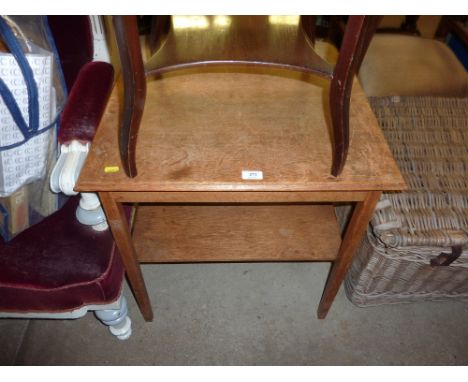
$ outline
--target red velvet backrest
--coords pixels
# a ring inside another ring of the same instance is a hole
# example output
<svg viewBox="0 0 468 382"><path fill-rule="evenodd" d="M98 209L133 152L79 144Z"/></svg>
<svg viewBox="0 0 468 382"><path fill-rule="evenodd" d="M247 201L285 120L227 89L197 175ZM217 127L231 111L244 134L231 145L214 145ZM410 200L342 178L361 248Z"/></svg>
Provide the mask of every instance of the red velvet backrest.
<svg viewBox="0 0 468 382"><path fill-rule="evenodd" d="M93 59L93 38L91 22L89 16L48 16L48 23L54 38L55 42L60 58L68 91L70 91L81 68Z"/></svg>

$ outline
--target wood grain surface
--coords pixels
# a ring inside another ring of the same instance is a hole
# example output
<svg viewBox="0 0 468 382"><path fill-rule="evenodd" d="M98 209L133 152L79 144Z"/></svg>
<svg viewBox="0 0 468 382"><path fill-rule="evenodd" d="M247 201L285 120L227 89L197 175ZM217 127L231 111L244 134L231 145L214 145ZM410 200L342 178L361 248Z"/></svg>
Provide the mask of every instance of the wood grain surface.
<svg viewBox="0 0 468 382"><path fill-rule="evenodd" d="M328 117L324 114L328 80L317 81L305 74L267 70L262 74L246 71L233 73L225 72L177 72L148 83L147 100L140 129L136 151L139 175L132 179L127 178L122 169L118 149L119 99L116 86L107 107L76 188L81 191L97 190L102 191L301 191L396 190L403 189L405 185L375 118L357 81L353 87L350 109L350 146L348 159L342 174L337 178L330 176L332 154ZM264 180L248 181L241 179L241 170L263 170ZM109 173L105 171L107 166L120 166L120 172Z"/></svg>
<svg viewBox="0 0 468 382"><path fill-rule="evenodd" d="M306 202L346 202L361 201L365 199L367 192L363 191L351 191L329 192L324 191L302 192L290 192L286 191L274 192L248 191L238 192L234 191L214 192L147 192L143 191L135 192L111 192L113 199L119 202L145 202L168 203L181 202L204 203L279 203Z"/></svg>
<svg viewBox="0 0 468 382"><path fill-rule="evenodd" d="M188 68L231 66L269 67L317 74L331 79L331 88L329 102L332 125L332 163L331 174L336 177L340 175L347 157L349 141L349 107L351 87L357 70L378 22L379 17L358 15L350 16L346 25L342 45L336 65L332 72L330 65L316 53L312 46L314 41L313 28L310 28L311 17L287 16L177 16L169 18L157 17L153 25L156 29L151 39L155 44L151 44L153 49L160 45L144 70L136 16L114 16L114 23L119 50L124 86L123 114L121 121L119 142L122 164L127 175L132 178L137 175L137 167L135 155L140 120L145 99L145 72L150 76Z"/></svg>
<svg viewBox="0 0 468 382"><path fill-rule="evenodd" d="M340 238L333 207L324 205L220 205L216 206L190 205L140 205L136 216L133 240L139 262L195 262L244 261L298 261L331 260L336 258L340 242Z"/></svg>

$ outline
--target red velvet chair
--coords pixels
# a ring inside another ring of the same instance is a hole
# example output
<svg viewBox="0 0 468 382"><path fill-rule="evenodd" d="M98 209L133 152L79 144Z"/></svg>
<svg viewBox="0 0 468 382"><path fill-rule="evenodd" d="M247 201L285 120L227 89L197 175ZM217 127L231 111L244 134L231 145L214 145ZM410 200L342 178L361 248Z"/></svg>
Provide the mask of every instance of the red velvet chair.
<svg viewBox="0 0 468 382"><path fill-rule="evenodd" d="M72 196L60 210L20 234L7 243L0 238L0 317L43 318L79 318L89 310L95 310L98 318L110 327L112 333L122 340L131 335L131 322L127 316L126 302L122 295L124 269L111 234L109 230L96 230L79 222L75 216L80 196ZM104 62L93 61L93 36L90 18L86 16L55 16L48 19L60 57L69 94L61 119L59 141L66 149L74 141L84 144L91 142L113 85L114 74L112 66Z"/></svg>

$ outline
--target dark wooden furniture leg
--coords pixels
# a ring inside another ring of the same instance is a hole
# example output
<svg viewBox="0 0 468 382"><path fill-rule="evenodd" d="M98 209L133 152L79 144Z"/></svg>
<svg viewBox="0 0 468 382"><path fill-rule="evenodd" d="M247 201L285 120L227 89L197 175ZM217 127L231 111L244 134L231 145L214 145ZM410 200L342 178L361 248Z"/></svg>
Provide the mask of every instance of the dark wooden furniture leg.
<svg viewBox="0 0 468 382"><path fill-rule="evenodd" d="M301 25L302 29L312 44L313 45L315 45L316 29L316 16L308 15L302 15L301 18Z"/></svg>
<svg viewBox="0 0 468 382"><path fill-rule="evenodd" d="M350 16L345 31L338 59L331 82L329 100L333 134L333 152L332 175L337 177L341 172L346 160L349 144L349 108L350 98L354 76L358 70L372 37L377 27L380 20L380 16Z"/></svg>
<svg viewBox="0 0 468 382"><path fill-rule="evenodd" d="M369 222L373 214L375 206L380 199L381 191L369 191L364 201L360 202L356 205L349 224L342 242L340 248L337 258L333 263L332 268L327 281L318 310L318 318L323 319L325 318L348 270L355 253L367 228Z"/></svg>
<svg viewBox="0 0 468 382"><path fill-rule="evenodd" d="M150 54L153 55L159 48L163 42L165 37L169 32L170 27L171 23L171 15L153 15L151 21L151 27L150 34L148 42Z"/></svg>
<svg viewBox="0 0 468 382"><path fill-rule="evenodd" d="M114 200L109 192L100 192L99 196L104 208L110 228L124 264L127 276L132 289L145 321L153 321L153 312L143 277L133 244L131 235L121 203L118 203Z"/></svg>
<svg viewBox="0 0 468 382"><path fill-rule="evenodd" d="M146 91L146 79L142 60L136 16L114 16L113 20L120 59L124 86L123 105L123 109L121 115L119 130L119 148L123 166L126 173L131 178L137 176L136 161L135 156L138 131L145 103Z"/></svg>

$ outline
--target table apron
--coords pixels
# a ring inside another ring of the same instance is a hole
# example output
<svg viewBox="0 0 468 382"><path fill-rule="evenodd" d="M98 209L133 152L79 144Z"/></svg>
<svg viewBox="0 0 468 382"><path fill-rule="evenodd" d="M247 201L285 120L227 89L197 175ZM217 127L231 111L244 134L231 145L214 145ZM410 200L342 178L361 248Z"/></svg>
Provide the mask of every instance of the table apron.
<svg viewBox="0 0 468 382"><path fill-rule="evenodd" d="M176 203L274 203L329 202L357 202L365 200L368 191L316 191L294 192L289 191L285 192L233 192L229 191L221 192L201 192L197 191L189 192L124 192L126 191L116 192L108 192L116 202L131 202Z"/></svg>

